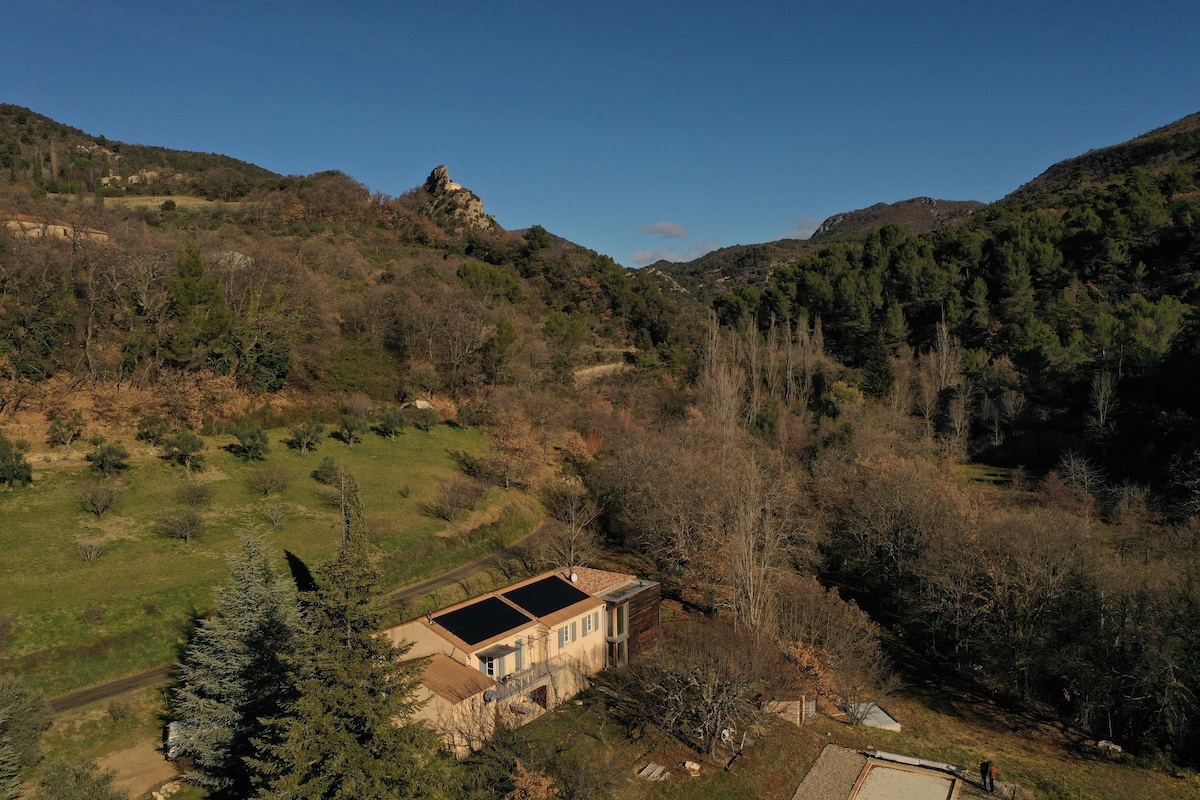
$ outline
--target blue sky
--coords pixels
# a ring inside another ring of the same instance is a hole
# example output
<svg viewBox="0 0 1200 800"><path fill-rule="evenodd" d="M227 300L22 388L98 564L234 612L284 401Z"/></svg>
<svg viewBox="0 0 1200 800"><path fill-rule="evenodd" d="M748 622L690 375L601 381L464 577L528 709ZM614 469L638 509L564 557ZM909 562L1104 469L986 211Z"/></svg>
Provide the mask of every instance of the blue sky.
<svg viewBox="0 0 1200 800"><path fill-rule="evenodd" d="M1136 136L1200 109L1200 2L1163 2L741 2L383 2L83 2L7 0L0 30L0 101L19 104L109 139L228 154L289 175L336 168L389 195L414 187L442 162L510 230L535 224L629 265L690 258L717 247L803 235L832 213L918 196L993 201L1059 160Z"/></svg>

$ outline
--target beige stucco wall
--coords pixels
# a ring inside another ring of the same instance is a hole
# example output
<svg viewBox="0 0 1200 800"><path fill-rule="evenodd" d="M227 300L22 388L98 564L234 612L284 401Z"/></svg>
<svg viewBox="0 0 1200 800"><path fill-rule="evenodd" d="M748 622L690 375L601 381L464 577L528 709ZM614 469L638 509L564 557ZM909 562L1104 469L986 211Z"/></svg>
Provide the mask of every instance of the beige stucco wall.
<svg viewBox="0 0 1200 800"><path fill-rule="evenodd" d="M484 702L481 692L456 705L422 687L418 690L421 697L427 701L414 716L440 734L448 749L459 758L465 757L488 741L494 733L496 724L496 706Z"/></svg>

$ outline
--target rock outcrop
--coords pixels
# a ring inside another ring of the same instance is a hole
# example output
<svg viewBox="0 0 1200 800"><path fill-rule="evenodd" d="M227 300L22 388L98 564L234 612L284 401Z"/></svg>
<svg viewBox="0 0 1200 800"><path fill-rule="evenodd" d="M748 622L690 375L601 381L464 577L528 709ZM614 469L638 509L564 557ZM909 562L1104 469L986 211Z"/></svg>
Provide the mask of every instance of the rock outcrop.
<svg viewBox="0 0 1200 800"><path fill-rule="evenodd" d="M447 167L442 164L433 170L422 187L430 198L422 211L449 232L461 232L465 230L497 231L501 229L495 219L485 213L482 199L468 189L450 180Z"/></svg>

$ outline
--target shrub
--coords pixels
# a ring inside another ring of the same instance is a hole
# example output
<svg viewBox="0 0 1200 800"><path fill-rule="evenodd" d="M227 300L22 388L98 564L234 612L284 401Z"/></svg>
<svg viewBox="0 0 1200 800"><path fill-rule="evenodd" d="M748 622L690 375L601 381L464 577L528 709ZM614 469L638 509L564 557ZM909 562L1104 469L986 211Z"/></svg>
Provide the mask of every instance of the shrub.
<svg viewBox="0 0 1200 800"><path fill-rule="evenodd" d="M340 470L340 466L336 460L330 456L326 456L312 473L312 477L320 483L328 485L333 483L337 476Z"/></svg>
<svg viewBox="0 0 1200 800"><path fill-rule="evenodd" d="M31 466L24 454L29 450L30 446L28 442L22 439L10 440L0 432L0 479L7 487L11 488L18 483L30 483L32 479L32 471Z"/></svg>
<svg viewBox="0 0 1200 800"><path fill-rule="evenodd" d="M151 415L144 418L138 423L136 439L146 442L154 446L159 446L170 436L170 428L168 424L161 416Z"/></svg>
<svg viewBox="0 0 1200 800"><path fill-rule="evenodd" d="M103 553L105 549L103 543L86 542L78 544L78 552L81 560L88 564L97 561Z"/></svg>

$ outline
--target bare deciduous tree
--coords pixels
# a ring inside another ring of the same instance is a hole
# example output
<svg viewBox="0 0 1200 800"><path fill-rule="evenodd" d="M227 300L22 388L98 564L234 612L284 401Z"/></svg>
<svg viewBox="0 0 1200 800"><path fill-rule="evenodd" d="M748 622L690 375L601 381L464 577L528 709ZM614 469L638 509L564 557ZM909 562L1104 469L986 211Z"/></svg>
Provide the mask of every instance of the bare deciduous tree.
<svg viewBox="0 0 1200 800"><path fill-rule="evenodd" d="M211 504L213 496L212 486L193 480L185 480L175 491L177 501L183 505L196 509L205 508Z"/></svg>
<svg viewBox="0 0 1200 800"><path fill-rule="evenodd" d="M480 481L464 476L455 476L439 484L434 499L421 505L424 512L449 522L454 520L460 511L467 509L474 509L488 490Z"/></svg>
<svg viewBox="0 0 1200 800"><path fill-rule="evenodd" d="M266 496L284 491L290 483L290 476L281 466L269 464L252 471L246 477L247 486L256 492Z"/></svg>
<svg viewBox="0 0 1200 800"><path fill-rule="evenodd" d="M1097 374L1093 377L1090 394L1091 412L1088 418L1088 426L1099 436L1103 436L1111 432L1113 423L1113 415L1118 405L1116 377L1110 372L1106 371Z"/></svg>
<svg viewBox="0 0 1200 800"><path fill-rule="evenodd" d="M621 711L635 724L658 726L712 758L722 742L731 740L734 732L744 729L764 715L762 699L774 694L784 674L780 654L767 639L725 623L710 621L687 621L667 631L657 647L620 673L623 697Z"/></svg>
<svg viewBox="0 0 1200 800"><path fill-rule="evenodd" d="M81 487L79 497L83 510L96 515L100 519L111 508L116 501L118 494L114 484L110 480L100 479L92 479L84 482Z"/></svg>
<svg viewBox="0 0 1200 800"><path fill-rule="evenodd" d="M186 544L190 544L191 539L200 532L203 524L201 516L194 509L188 508L169 510L157 518L156 527L160 533L168 537L182 539Z"/></svg>
<svg viewBox="0 0 1200 800"><path fill-rule="evenodd" d="M573 487L551 493L545 502L551 510L554 523L546 538L542 556L543 562L559 567L591 566L600 550L599 538L592 526L599 513L598 509L588 501L587 495Z"/></svg>

